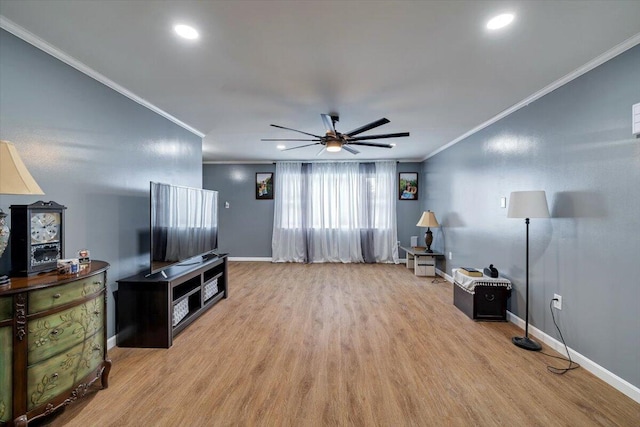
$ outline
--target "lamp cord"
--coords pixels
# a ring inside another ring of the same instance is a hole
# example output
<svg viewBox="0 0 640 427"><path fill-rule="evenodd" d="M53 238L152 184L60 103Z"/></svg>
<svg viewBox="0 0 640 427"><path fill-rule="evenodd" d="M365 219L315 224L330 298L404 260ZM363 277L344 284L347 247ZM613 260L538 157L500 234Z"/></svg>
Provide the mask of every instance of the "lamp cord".
<svg viewBox="0 0 640 427"><path fill-rule="evenodd" d="M555 316L553 312L553 301L556 299L552 299L549 306L552 318L555 326L557 330L565 349L567 355L566 359L564 356L557 356L550 354L542 352L546 356L570 362L567 368L559 368L551 365L547 365L547 370L552 373L559 375L563 375L569 371L576 369L580 367L580 365L572 360L567 346L560 329L556 321Z"/></svg>

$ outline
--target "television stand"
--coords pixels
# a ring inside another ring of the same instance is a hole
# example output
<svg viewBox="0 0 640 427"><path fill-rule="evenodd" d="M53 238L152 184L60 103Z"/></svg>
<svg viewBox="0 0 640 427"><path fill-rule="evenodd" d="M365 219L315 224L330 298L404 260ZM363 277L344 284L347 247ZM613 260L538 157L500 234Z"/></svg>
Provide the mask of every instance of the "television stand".
<svg viewBox="0 0 640 427"><path fill-rule="evenodd" d="M144 272L118 281L117 316L118 325L117 344L120 347L168 348L173 344L173 338L219 301L228 297L227 254L221 255L183 266L173 266L163 271L164 277L146 277Z"/></svg>

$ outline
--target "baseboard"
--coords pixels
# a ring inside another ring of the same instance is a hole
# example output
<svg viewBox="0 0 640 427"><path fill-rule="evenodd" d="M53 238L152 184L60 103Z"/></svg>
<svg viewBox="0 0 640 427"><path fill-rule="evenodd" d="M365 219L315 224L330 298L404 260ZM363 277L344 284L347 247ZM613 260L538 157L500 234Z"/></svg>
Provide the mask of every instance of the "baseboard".
<svg viewBox="0 0 640 427"><path fill-rule="evenodd" d="M436 274L442 277L446 280L451 283L453 283L453 278L445 272L436 268Z"/></svg>
<svg viewBox="0 0 640 427"><path fill-rule="evenodd" d="M117 335L114 335L107 340L107 350L109 350L115 347L116 345L117 339Z"/></svg>
<svg viewBox="0 0 640 427"><path fill-rule="evenodd" d="M640 404L640 389L627 381L621 378L569 347L567 347L571 356L571 359L582 366L586 370L613 387ZM538 339L561 354L565 356L565 348L562 343L534 326L529 325L529 330L530 334ZM507 320L524 330L525 326L525 321L507 310ZM445 278L449 282L453 283L453 278L440 270L436 270L438 274Z"/></svg>
<svg viewBox="0 0 640 427"><path fill-rule="evenodd" d="M229 257L228 260L231 261L238 261L242 262L249 261L268 262L272 262L272 258L270 257Z"/></svg>
<svg viewBox="0 0 640 427"><path fill-rule="evenodd" d="M640 403L640 389L627 381L619 377L573 349L567 347L573 361L580 364L583 368L635 401ZM529 333L533 336L566 357L565 347L561 342L530 324L529 327ZM525 326L525 321L508 311L507 316L508 321L515 324L523 330Z"/></svg>

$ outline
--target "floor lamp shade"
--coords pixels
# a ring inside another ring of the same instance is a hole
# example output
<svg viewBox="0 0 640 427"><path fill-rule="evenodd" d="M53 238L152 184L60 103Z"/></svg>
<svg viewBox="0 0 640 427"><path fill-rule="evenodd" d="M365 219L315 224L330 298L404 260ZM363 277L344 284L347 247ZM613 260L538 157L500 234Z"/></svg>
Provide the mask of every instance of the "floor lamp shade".
<svg viewBox="0 0 640 427"><path fill-rule="evenodd" d="M509 204L508 215L509 218L549 218L549 212L545 192L546 191L517 191L515 192L511 192Z"/></svg>
<svg viewBox="0 0 640 427"><path fill-rule="evenodd" d="M525 218L526 230L526 271L525 275L526 281L526 303L525 326L525 337L513 337L512 342L517 346L528 350L535 351L541 350L541 345L529 338L528 333L529 304L528 300L529 294L529 228L530 218L546 218L550 217L546 197L545 191L519 191L511 193L509 203L508 218Z"/></svg>

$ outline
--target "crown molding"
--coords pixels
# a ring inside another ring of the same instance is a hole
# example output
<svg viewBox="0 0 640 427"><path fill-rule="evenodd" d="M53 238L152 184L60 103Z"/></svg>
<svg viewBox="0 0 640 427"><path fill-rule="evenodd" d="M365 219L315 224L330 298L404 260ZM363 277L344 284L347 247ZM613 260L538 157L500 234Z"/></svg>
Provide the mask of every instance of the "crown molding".
<svg viewBox="0 0 640 427"><path fill-rule="evenodd" d="M154 112L171 121L203 139L205 134L175 117L154 105L103 75L71 56L32 33L3 16L0 14L0 27L28 43L61 61L99 82Z"/></svg>
<svg viewBox="0 0 640 427"><path fill-rule="evenodd" d="M640 44L640 33L638 33L575 70L557 80L549 85L495 116L427 155L420 161L424 161L430 158L481 130L495 123L505 117L524 107L575 79L637 45Z"/></svg>

